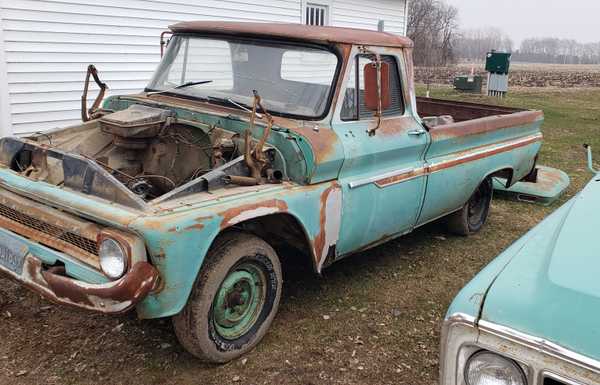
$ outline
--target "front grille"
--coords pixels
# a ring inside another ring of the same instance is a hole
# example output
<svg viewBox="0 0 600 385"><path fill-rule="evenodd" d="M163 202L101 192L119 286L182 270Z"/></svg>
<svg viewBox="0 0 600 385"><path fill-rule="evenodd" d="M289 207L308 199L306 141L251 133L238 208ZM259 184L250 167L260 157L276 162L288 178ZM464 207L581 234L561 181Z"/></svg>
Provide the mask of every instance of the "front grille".
<svg viewBox="0 0 600 385"><path fill-rule="evenodd" d="M558 376L546 374L543 379L543 384L541 385L576 385L580 383L570 380L563 379Z"/></svg>
<svg viewBox="0 0 600 385"><path fill-rule="evenodd" d="M10 220L28 228L47 235L57 240L71 245L87 253L98 256L98 246L97 241L86 238L52 224L43 221L26 214L20 212L12 208L0 203L0 216ZM26 236L28 234L20 234Z"/></svg>

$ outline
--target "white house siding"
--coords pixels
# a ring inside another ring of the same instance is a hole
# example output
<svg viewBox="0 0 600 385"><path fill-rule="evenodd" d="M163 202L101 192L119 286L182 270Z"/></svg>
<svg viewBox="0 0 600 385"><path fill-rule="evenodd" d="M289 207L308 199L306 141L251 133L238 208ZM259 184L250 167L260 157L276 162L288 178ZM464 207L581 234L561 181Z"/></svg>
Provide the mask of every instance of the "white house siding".
<svg viewBox="0 0 600 385"><path fill-rule="evenodd" d="M303 22L303 8L307 2L303 0L241 0L229 1L207 0L0 0L0 125L0 134L5 135L35 132L78 123L80 119L80 101L85 71L89 63L96 64L102 79L110 86L109 95L135 93L143 89L160 59L158 37L170 24L185 20L219 20L281 22ZM404 34L404 0L316 0L308 2L329 5L329 24L336 26L377 29L378 20L385 20L386 31ZM90 93L90 100L95 97L95 86Z"/></svg>
<svg viewBox="0 0 600 385"><path fill-rule="evenodd" d="M383 19L384 23L385 31L402 35L405 35L405 0L383 0L371 1L367 0L363 1L357 0L335 0L332 9L332 26L347 27L377 30L379 21Z"/></svg>

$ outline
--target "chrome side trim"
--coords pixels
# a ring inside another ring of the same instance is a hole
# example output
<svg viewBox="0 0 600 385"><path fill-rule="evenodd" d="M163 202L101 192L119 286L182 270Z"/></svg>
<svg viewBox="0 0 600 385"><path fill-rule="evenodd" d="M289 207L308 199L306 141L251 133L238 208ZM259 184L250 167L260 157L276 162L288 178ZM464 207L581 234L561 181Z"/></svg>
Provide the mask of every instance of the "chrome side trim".
<svg viewBox="0 0 600 385"><path fill-rule="evenodd" d="M558 381L567 385L584 385L584 384L577 382L571 380L559 375L549 372L548 373L547 371L542 373L542 382L544 378L549 378ZM542 385L544 384L539 384Z"/></svg>
<svg viewBox="0 0 600 385"><path fill-rule="evenodd" d="M353 181L348 184L350 189L353 189L374 183L382 179L384 179L398 176L403 174L407 174L413 172L414 168L404 168L406 169L397 170L377 175L366 178Z"/></svg>
<svg viewBox="0 0 600 385"><path fill-rule="evenodd" d="M429 164L426 161L423 167L400 169L353 181L348 183L349 188L352 189L375 183L378 187L383 188L414 179L418 177L430 175L437 172L469 162L474 161L491 156L517 148L522 147L541 141L544 136L540 133L536 134L530 135L516 139L490 145L462 152L455 153L456 157Z"/></svg>
<svg viewBox="0 0 600 385"><path fill-rule="evenodd" d="M476 322L476 318L473 316L463 313L454 313L446 318L444 322L445 322L445 325L450 326L458 323L463 324L465 324L469 326L475 326Z"/></svg>
<svg viewBox="0 0 600 385"><path fill-rule="evenodd" d="M600 374L600 361L593 359L567 349L559 345L542 338L531 336L504 326L498 325L481 319L478 323L479 329L482 331L527 347L534 349L558 359L569 362L571 364L596 373Z"/></svg>
<svg viewBox="0 0 600 385"><path fill-rule="evenodd" d="M445 160L438 162L432 163L429 168L429 174L430 174L465 163L477 160L511 150L517 148L522 147L541 141L544 136L540 133L536 134L530 135L513 140L503 142L466 151L462 153L454 153L458 155L454 158Z"/></svg>

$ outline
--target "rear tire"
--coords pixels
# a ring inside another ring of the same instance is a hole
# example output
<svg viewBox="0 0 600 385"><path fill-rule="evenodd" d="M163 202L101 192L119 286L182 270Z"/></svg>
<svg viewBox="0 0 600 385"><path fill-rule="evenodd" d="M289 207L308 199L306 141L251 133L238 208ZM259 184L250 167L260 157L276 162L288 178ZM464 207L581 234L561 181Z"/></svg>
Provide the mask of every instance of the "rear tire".
<svg viewBox="0 0 600 385"><path fill-rule="evenodd" d="M491 177L487 177L478 187L469 200L460 210L450 215L447 220L447 224L449 231L458 235L465 236L474 234L481 230L488 217L493 194L493 185Z"/></svg>
<svg viewBox="0 0 600 385"><path fill-rule="evenodd" d="M277 312L282 288L282 276L279 258L271 246L261 239L253 235L239 232L230 232L219 237L209 252L187 303L182 312L172 318L176 335L184 348L202 361L213 363L226 363L248 352L258 344L267 332Z"/></svg>

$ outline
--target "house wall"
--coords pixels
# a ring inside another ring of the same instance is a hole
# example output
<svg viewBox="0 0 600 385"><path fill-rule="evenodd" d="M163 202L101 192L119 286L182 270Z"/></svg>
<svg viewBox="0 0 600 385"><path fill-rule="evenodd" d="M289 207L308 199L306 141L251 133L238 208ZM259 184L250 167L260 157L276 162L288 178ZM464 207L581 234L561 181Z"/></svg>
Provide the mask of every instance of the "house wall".
<svg viewBox="0 0 600 385"><path fill-rule="evenodd" d="M100 72L101 78L110 88L108 95L135 93L143 89L160 59L159 35L169 25L179 21L195 19L303 23L306 0L236 0L232 1L202 0L0 0L0 135L29 133L78 123L80 119L81 92L87 64L94 63ZM405 0L316 0L307 2L329 5L329 25L373 29L377 29L378 21L385 20L385 31L404 34L405 16ZM90 99L94 99L96 87L90 91Z"/></svg>

